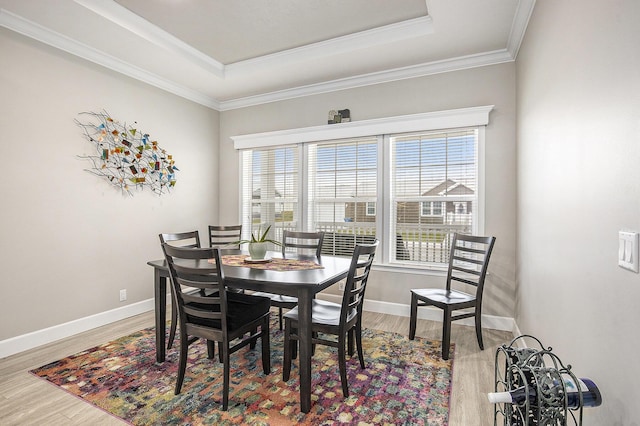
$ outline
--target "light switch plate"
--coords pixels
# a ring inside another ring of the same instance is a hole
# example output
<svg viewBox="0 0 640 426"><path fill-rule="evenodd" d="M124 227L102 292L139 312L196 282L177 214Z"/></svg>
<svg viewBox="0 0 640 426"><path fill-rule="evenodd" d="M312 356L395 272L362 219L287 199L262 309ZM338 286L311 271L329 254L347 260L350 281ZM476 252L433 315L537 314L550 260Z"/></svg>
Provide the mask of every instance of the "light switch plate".
<svg viewBox="0 0 640 426"><path fill-rule="evenodd" d="M638 250L638 233L626 231L619 231L619 241L618 264L621 267L639 273Z"/></svg>

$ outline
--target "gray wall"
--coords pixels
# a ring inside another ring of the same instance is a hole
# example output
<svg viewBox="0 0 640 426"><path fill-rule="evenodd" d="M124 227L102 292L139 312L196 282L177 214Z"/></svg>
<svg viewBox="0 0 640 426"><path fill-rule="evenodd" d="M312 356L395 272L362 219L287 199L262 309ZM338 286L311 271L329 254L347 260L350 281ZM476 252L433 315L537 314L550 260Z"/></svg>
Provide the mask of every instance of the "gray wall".
<svg viewBox="0 0 640 426"><path fill-rule="evenodd" d="M618 230L640 231L640 79L640 3L636 0L587 1L579 0L538 0L517 60L518 192L518 287L516 319L521 331L537 336L572 367L578 377L590 377L600 386L604 400L603 407L585 410L585 425L639 425L640 421L634 402L640 398L640 390L635 382L640 375L640 366L636 357L640 347L638 328L640 321L640 275L617 267Z"/></svg>
<svg viewBox="0 0 640 426"><path fill-rule="evenodd" d="M485 313L510 318L514 317L515 279L515 137L515 65L511 63L388 83L240 109L221 112L220 181L225 183L220 186L220 218L223 223L233 223L239 220L238 154L234 149L231 136L277 130L314 126L326 124L328 110L350 108L352 121L484 105L495 105L486 134L486 215L485 232L497 236L497 243L492 260L486 293ZM385 272L378 270L372 273L367 299L409 305L409 288L428 285L443 285L442 277L404 273Z"/></svg>
<svg viewBox="0 0 640 426"><path fill-rule="evenodd" d="M152 270L145 261L162 256L157 233L199 228L203 232L208 224L217 221L218 205L217 185L219 113L112 72L7 30L0 28L0 156L2 177L0 181L1 217L0 278L0 341L114 309L152 298ZM83 170L89 165L77 155L92 153L92 148L74 122L79 112L106 110L116 119L130 123L135 121L174 157L179 168L177 185L172 193L159 197L148 191L136 192L134 197L123 196L101 179ZM128 289L128 301L119 303L119 289Z"/></svg>

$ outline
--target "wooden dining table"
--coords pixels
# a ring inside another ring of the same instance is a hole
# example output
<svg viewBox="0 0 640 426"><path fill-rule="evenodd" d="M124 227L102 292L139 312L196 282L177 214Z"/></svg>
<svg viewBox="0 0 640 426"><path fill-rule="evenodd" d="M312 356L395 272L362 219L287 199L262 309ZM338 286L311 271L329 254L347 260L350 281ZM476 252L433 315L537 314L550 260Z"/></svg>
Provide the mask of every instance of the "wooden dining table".
<svg viewBox="0 0 640 426"><path fill-rule="evenodd" d="M251 267L251 264L240 266L225 265L223 259L223 271L226 283L229 287L297 297L298 301L299 317L298 325L299 341L300 403L302 412L309 413L311 406L311 373L312 339L311 317L312 301L317 293L346 278L351 262L351 258L332 256L323 256L319 259L314 257L291 255L287 254L287 259L292 258L303 260L315 259L323 268L290 270L259 269ZM154 270L155 323L156 327L156 359L160 364L166 360L166 317L167 307L166 303L168 270L166 260L161 259L147 262ZM220 255L237 255L243 253L238 250L223 250ZM266 257L282 258L280 253L268 252Z"/></svg>

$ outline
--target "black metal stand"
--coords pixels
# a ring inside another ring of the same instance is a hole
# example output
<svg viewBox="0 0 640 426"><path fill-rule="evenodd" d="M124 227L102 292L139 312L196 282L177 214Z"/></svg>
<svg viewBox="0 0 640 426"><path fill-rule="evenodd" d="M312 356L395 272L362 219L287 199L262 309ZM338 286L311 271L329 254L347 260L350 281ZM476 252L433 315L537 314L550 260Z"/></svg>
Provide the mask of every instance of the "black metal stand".
<svg viewBox="0 0 640 426"><path fill-rule="evenodd" d="M509 345L503 345L497 349L495 360L495 392L510 392L523 387L527 397L521 403L495 403L494 420L494 425L515 426L545 425L564 426L571 425L582 426L583 394L579 392L579 406L575 408L568 407L567 394L565 379L570 377L575 384L578 380L571 370L571 365L564 365L560 359L552 351L551 347L545 349L541 342L535 337L528 335L522 335L512 340ZM532 345L526 345L527 340L532 341Z"/></svg>

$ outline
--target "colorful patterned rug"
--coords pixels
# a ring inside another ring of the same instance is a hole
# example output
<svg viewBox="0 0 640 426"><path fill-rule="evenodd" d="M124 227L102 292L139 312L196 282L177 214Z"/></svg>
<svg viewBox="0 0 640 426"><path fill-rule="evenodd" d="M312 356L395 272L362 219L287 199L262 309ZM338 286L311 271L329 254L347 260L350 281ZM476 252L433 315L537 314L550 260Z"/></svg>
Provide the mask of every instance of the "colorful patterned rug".
<svg viewBox="0 0 640 426"><path fill-rule="evenodd" d="M198 342L191 346L185 381L180 395L173 395L177 373L178 349L168 350L166 363L155 363L154 328L146 329L49 364L30 372L133 425L289 425L293 424L324 425L344 424L357 425L447 425L452 373L452 360L445 361L440 358L441 343L417 338L413 341L402 335L369 329L363 330L363 345L367 368L361 371L357 357L347 359L350 396L343 399L337 361L337 352L332 348L317 346L312 365L312 409L308 414L301 413L299 406L299 383L295 359L289 382L282 382L282 333L273 319L271 340L272 372L265 376L262 371L259 342L255 350L243 349L232 355L231 386L228 412L221 411L221 363L206 358L206 345Z"/></svg>

